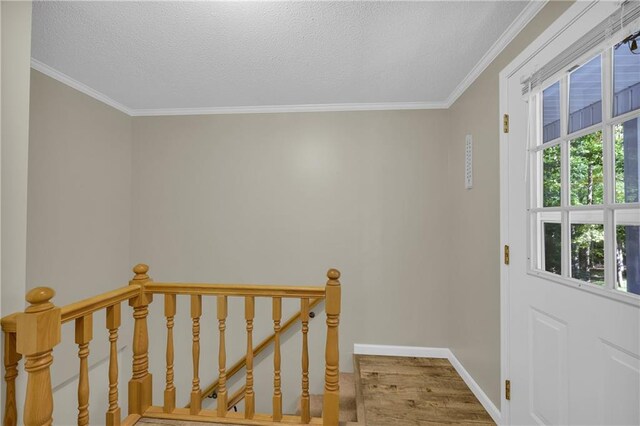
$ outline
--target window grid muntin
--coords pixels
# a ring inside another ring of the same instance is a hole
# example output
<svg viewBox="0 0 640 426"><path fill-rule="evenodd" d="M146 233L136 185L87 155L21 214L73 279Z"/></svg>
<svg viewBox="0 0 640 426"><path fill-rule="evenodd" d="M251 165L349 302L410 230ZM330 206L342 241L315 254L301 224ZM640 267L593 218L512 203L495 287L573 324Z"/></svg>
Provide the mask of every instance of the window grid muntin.
<svg viewBox="0 0 640 426"><path fill-rule="evenodd" d="M586 286L591 289L604 290L607 296L619 300L640 299L638 295L617 291L617 280L615 214L620 210L639 208L640 203L615 203L615 180L613 128L617 124L636 118L640 118L640 108L614 117L613 112L613 46L601 53L601 96L602 122L569 134L569 71L560 78L560 122L561 134L559 138L543 143L540 129L542 122L542 89L532 98L536 105L534 140L536 145L530 148L530 185L527 185L529 209L529 250L535 256L528 256L528 269L534 274L552 281L568 282L577 287ZM604 230L604 256L605 282L603 286L576 279L571 277L571 230L570 213L579 211L602 211ZM570 168L569 147L570 141L598 130L602 130L603 156L603 204L591 205L570 205ZM561 145L561 205L557 207L543 207L542 151L556 145ZM561 212L561 275L544 270L544 222L538 213ZM585 64L595 57L585 59ZM554 85L555 81L546 86Z"/></svg>

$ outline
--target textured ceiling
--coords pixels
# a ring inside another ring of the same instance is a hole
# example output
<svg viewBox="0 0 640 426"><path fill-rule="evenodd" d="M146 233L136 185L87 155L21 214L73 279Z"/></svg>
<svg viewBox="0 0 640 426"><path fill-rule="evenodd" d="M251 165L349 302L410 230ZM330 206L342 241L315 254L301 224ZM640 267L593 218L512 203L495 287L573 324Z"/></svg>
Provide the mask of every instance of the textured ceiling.
<svg viewBox="0 0 640 426"><path fill-rule="evenodd" d="M507 1L407 2L65 2L43 1L33 3L32 57L38 62L133 110L148 110L285 105L398 103L424 103L443 104L526 6L527 2Z"/></svg>

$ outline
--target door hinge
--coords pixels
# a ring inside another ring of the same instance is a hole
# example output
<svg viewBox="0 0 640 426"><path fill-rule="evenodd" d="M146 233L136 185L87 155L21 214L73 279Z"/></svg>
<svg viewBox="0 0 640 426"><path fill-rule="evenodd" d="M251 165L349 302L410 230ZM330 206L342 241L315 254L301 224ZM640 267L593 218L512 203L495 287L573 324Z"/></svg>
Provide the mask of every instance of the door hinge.
<svg viewBox="0 0 640 426"><path fill-rule="evenodd" d="M505 133L509 133L509 116L508 114L504 114L503 117L503 132Z"/></svg>
<svg viewBox="0 0 640 426"><path fill-rule="evenodd" d="M509 265L510 261L510 250L509 245L505 245L504 248L504 263L505 265Z"/></svg>
<svg viewBox="0 0 640 426"><path fill-rule="evenodd" d="M505 398L506 400L510 400L511 389L511 385L510 380L506 380L505 383Z"/></svg>

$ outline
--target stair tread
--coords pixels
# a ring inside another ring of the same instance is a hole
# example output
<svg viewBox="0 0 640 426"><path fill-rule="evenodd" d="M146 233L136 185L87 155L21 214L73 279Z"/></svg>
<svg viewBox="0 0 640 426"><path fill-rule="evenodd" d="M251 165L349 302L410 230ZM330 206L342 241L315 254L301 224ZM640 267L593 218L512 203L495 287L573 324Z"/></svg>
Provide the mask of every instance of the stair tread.
<svg viewBox="0 0 640 426"><path fill-rule="evenodd" d="M339 405L340 403L340 422L355 422L357 419L356 394L355 385L355 375L352 373L343 373L341 372L339 376L340 394ZM323 395L311 394L309 399L310 413L311 417L322 417L323 401ZM298 409L296 413L298 416L300 413L300 398L298 401Z"/></svg>
<svg viewBox="0 0 640 426"><path fill-rule="evenodd" d="M352 373L340 373L339 380L340 390L340 394L341 398L344 397L351 398L355 398L356 393L355 384L355 375Z"/></svg>

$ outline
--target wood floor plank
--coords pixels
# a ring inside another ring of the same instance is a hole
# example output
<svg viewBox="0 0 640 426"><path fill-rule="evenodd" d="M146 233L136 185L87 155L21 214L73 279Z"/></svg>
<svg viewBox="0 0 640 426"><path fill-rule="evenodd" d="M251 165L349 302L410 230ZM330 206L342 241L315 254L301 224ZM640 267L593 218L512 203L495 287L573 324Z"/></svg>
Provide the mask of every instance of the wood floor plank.
<svg viewBox="0 0 640 426"><path fill-rule="evenodd" d="M358 423L370 426L391 426L465 425L474 426L494 424L491 418L447 359L374 356L355 355L355 359L359 398L363 403L358 408L364 415L364 420ZM137 423L146 426L161 426L165 425L198 426L206 423L172 421L156 419L142 419Z"/></svg>
<svg viewBox="0 0 640 426"><path fill-rule="evenodd" d="M474 425L489 425L494 423L489 415L458 374L455 369L447 359L376 356L357 355L357 359L364 410L365 424L373 426L380 426L393 424L407 426L463 424Z"/></svg>
<svg viewBox="0 0 640 426"><path fill-rule="evenodd" d="M180 421L176 420L157 419L141 418L135 425L156 426L163 426L167 425L178 426L201 426L205 424L211 426L235 426L233 425L225 425L217 423L203 422ZM242 426L240 425L234 425L237 426Z"/></svg>

